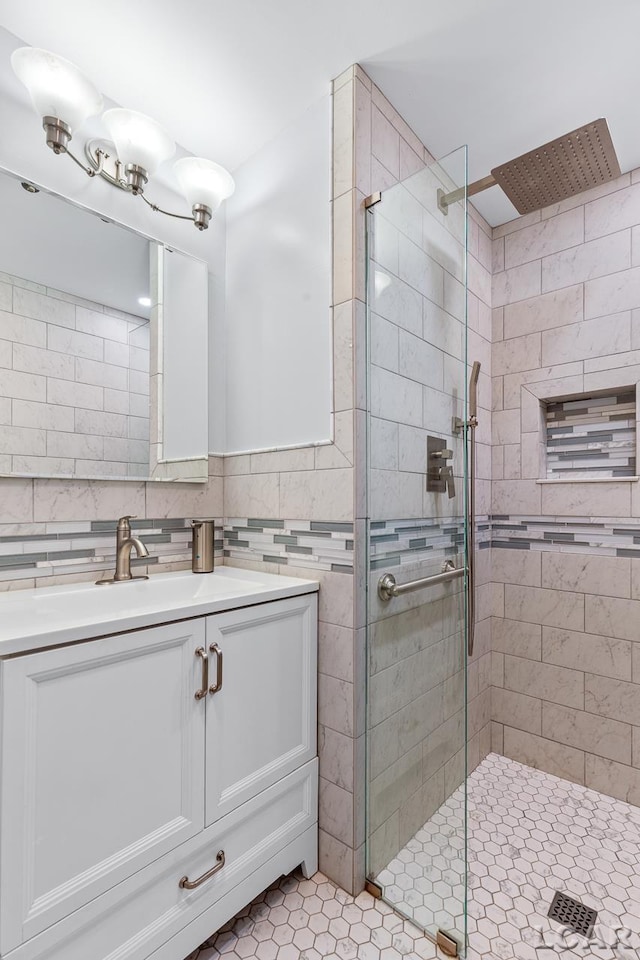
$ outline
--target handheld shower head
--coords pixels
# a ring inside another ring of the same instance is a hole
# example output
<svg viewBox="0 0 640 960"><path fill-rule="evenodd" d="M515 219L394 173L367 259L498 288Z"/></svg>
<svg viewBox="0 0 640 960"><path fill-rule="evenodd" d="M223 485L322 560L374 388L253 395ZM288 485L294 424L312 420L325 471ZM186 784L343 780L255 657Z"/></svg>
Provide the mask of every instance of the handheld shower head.
<svg viewBox="0 0 640 960"><path fill-rule="evenodd" d="M481 366L480 362L476 360L473 363L469 381L469 394L468 398L469 418L475 417L477 418L478 407L477 400L477 387Z"/></svg>

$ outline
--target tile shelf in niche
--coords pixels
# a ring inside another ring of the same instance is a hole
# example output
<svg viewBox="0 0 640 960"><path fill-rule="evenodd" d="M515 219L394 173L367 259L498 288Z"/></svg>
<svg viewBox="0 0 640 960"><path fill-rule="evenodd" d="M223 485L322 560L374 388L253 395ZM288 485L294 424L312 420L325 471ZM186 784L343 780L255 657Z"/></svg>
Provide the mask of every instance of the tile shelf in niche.
<svg viewBox="0 0 640 960"><path fill-rule="evenodd" d="M534 481L538 484L549 484L553 485L572 484L597 483L621 483L635 482L639 480L640 476L629 476L625 477L602 477L560 478L554 479L552 478L538 479Z"/></svg>

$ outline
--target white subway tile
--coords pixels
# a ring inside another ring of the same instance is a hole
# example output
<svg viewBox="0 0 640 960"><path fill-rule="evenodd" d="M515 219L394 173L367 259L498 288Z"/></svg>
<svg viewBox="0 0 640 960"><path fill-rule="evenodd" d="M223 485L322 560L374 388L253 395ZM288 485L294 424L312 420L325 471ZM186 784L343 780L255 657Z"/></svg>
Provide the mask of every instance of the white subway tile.
<svg viewBox="0 0 640 960"><path fill-rule="evenodd" d="M557 252L584 243L583 208L579 207L554 217L544 220L506 236L505 241L505 267L509 268L553 254Z"/></svg>
<svg viewBox="0 0 640 960"><path fill-rule="evenodd" d="M0 454L12 454L42 456L46 455L46 433L42 430L13 426L0 425Z"/></svg>
<svg viewBox="0 0 640 960"><path fill-rule="evenodd" d="M521 763L582 785L585 779L585 753L569 746L552 741L524 731L516 730L509 726L504 725L504 755Z"/></svg>
<svg viewBox="0 0 640 960"><path fill-rule="evenodd" d="M622 763L631 764L631 746L632 729L630 724L608 719L558 704L543 702L542 707L542 734L549 739Z"/></svg>
<svg viewBox="0 0 640 960"><path fill-rule="evenodd" d="M542 554L542 587L625 598L630 598L631 578L631 562L629 558L582 554L572 554L549 552Z"/></svg>
<svg viewBox="0 0 640 960"><path fill-rule="evenodd" d="M16 286L13 293L13 313L23 316L70 328L75 327L76 313L76 308L73 304L41 294L34 291Z"/></svg>
<svg viewBox="0 0 640 960"><path fill-rule="evenodd" d="M562 627L548 627L544 626L542 638L542 658L545 662L561 666L573 668L580 664L587 665L592 673L602 676L626 680L632 680L632 644L628 641L570 630ZM587 615L586 626L590 626ZM594 559L604 559L602 556Z"/></svg>
<svg viewBox="0 0 640 960"><path fill-rule="evenodd" d="M534 481L535 480L509 480L492 482L492 512L500 514L513 514L538 515L541 511L541 486Z"/></svg>
<svg viewBox="0 0 640 960"><path fill-rule="evenodd" d="M532 587L506 584L505 589L505 615L508 619L521 620L546 626L559 626L581 631L584 627L585 617L584 611L585 599L582 594Z"/></svg>
<svg viewBox="0 0 640 960"><path fill-rule="evenodd" d="M130 399L131 395L127 391L113 390L105 387L104 392L104 410L110 412L121 414L129 414L130 410ZM132 395L141 398L145 402L141 407L145 412L148 417L149 411L149 403L148 398L137 395ZM137 417L144 414L136 413Z"/></svg>
<svg viewBox="0 0 640 960"><path fill-rule="evenodd" d="M49 522L53 516L59 521L98 520L113 520L125 514L134 514L145 517L145 484L126 481L105 483L95 481L43 480L34 480L34 519L39 522L44 521ZM165 484L154 484L151 488L174 486ZM150 511L151 516L156 517L160 514Z"/></svg>
<svg viewBox="0 0 640 960"><path fill-rule="evenodd" d="M398 373L402 376L439 390L443 389L443 353L437 348L422 339L404 331L400 331L399 338L399 358ZM393 346L389 344L390 352Z"/></svg>
<svg viewBox="0 0 640 960"><path fill-rule="evenodd" d="M500 687L492 689L492 719L497 722L505 724L520 730L524 730L536 734L540 734L542 729L542 700Z"/></svg>
<svg viewBox="0 0 640 960"><path fill-rule="evenodd" d="M13 351L13 364L14 370L35 374L69 380L74 380L74 358L66 355L45 349L24 344L14 344Z"/></svg>
<svg viewBox="0 0 640 960"><path fill-rule="evenodd" d="M640 601L606 597L598 595L586 595L585 603L586 622L590 633L620 639L638 641L638 624L640 620Z"/></svg>
<svg viewBox="0 0 640 960"><path fill-rule="evenodd" d="M533 333L492 344L492 374L496 376L540 368L541 362L541 333Z"/></svg>
<svg viewBox="0 0 640 960"><path fill-rule="evenodd" d="M100 337L127 343L130 328L130 324L125 320L81 307L76 307L76 330Z"/></svg>
<svg viewBox="0 0 640 960"><path fill-rule="evenodd" d="M638 307L640 303L640 267L635 267L625 271L604 276L587 282L585 286L585 318L604 317Z"/></svg>
<svg viewBox="0 0 640 960"><path fill-rule="evenodd" d="M87 434L97 436L127 438L128 434L129 417L119 414L88 409L75 409L75 432L79 434Z"/></svg>
<svg viewBox="0 0 640 960"><path fill-rule="evenodd" d="M46 395L36 399L46 400L49 404L71 406L102 410L104 405L104 391L102 387L93 386L77 383L71 381L49 378L42 383L46 383Z"/></svg>
<svg viewBox="0 0 640 960"><path fill-rule="evenodd" d="M50 350L57 351L68 355L102 361L103 357L103 342L101 338L66 328L49 325L47 332L47 345Z"/></svg>
<svg viewBox="0 0 640 960"><path fill-rule="evenodd" d="M628 803L640 806L640 771L624 764L589 754L587 754L585 763L586 775L586 786L607 796L611 791L611 784L616 784L616 795Z"/></svg>
<svg viewBox="0 0 640 960"><path fill-rule="evenodd" d="M633 226L640 223L640 185L632 185L585 204L585 239L589 240Z"/></svg>
<svg viewBox="0 0 640 960"><path fill-rule="evenodd" d="M149 443L141 440L126 439L113 437L104 437L104 458L113 461L148 464L149 460Z"/></svg>
<svg viewBox="0 0 640 960"><path fill-rule="evenodd" d="M440 307L444 307L444 273L442 267L430 257L419 247L403 236L399 237L399 275L402 280L409 284L423 296Z"/></svg>
<svg viewBox="0 0 640 960"><path fill-rule="evenodd" d="M538 260L515 267L494 275L492 290L492 306L496 307L533 297L541 293L541 262Z"/></svg>
<svg viewBox="0 0 640 960"><path fill-rule="evenodd" d="M117 366L130 367L130 347L126 344L111 340L104 340L104 360L106 363L113 364Z"/></svg>
<svg viewBox="0 0 640 960"><path fill-rule="evenodd" d="M583 319L583 289L580 284L562 290L549 293L513 304L509 304L504 307L504 336L509 338L578 322Z"/></svg>
<svg viewBox="0 0 640 960"><path fill-rule="evenodd" d="M75 362L75 378L80 383L121 390L126 390L128 386L128 374L127 369L113 365L91 360L79 358Z"/></svg>
<svg viewBox="0 0 640 960"><path fill-rule="evenodd" d="M631 484L613 481L600 483L559 482L539 485L542 490L542 514L554 516L595 516L626 517L631 516Z"/></svg>
<svg viewBox="0 0 640 960"><path fill-rule="evenodd" d="M104 456L104 442L102 436L90 436L71 433L64 433L49 431L47 435L46 452L49 457L90 459L97 460L102 460Z"/></svg>
<svg viewBox="0 0 640 960"><path fill-rule="evenodd" d="M585 709L591 714L633 724L640 725L640 686L634 683L587 673L585 680Z"/></svg>
<svg viewBox="0 0 640 960"><path fill-rule="evenodd" d="M74 428L74 412L72 408L46 403L41 403L14 399L13 404L13 425L46 430L55 430L73 432Z"/></svg>
<svg viewBox="0 0 640 960"><path fill-rule="evenodd" d="M17 342L39 347L46 347L47 331L46 323L10 313L0 312L0 338L9 341Z"/></svg>
<svg viewBox="0 0 640 960"><path fill-rule="evenodd" d="M372 121L371 146L372 154L399 180L400 172L400 138L398 132L375 104L372 109Z"/></svg>
<svg viewBox="0 0 640 960"><path fill-rule="evenodd" d="M13 398L46 402L47 382L45 377L32 374L18 372L10 370L3 370L0 379L0 392L3 396Z"/></svg>
<svg viewBox="0 0 640 960"><path fill-rule="evenodd" d="M583 672L537 661L514 657L507 655L505 659L505 689L513 690L519 693L583 710L585 691L585 678Z"/></svg>
<svg viewBox="0 0 640 960"><path fill-rule="evenodd" d="M502 656L506 654L517 657L533 660L542 660L541 647L542 629L541 625L500 618L493 618L491 627L492 649ZM494 556L502 552L512 556L516 551L507 550L493 550Z"/></svg>
<svg viewBox="0 0 640 960"><path fill-rule="evenodd" d="M626 313L621 313L594 320L587 320L564 327L543 331L542 336L542 364L560 363L568 362L631 350L631 338L630 315Z"/></svg>
<svg viewBox="0 0 640 960"><path fill-rule="evenodd" d="M628 269L631 265L631 241L629 229L579 245L546 258L542 262L542 291L553 290Z"/></svg>

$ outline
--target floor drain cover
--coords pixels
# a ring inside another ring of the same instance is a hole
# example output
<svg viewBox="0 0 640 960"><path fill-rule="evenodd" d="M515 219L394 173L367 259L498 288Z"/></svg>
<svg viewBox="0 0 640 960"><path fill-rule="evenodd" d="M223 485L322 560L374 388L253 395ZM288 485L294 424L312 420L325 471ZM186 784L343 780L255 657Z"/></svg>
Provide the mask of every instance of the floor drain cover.
<svg viewBox="0 0 640 960"><path fill-rule="evenodd" d="M587 938L591 938L597 918L597 911L585 905L561 892L556 892L547 915L575 932Z"/></svg>

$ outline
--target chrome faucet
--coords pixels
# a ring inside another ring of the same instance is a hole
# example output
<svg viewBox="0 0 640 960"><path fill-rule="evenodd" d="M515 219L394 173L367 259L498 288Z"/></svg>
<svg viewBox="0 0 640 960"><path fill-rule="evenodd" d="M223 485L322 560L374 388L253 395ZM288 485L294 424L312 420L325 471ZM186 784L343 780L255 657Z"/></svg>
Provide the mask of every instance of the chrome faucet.
<svg viewBox="0 0 640 960"><path fill-rule="evenodd" d="M137 580L148 580L148 575L131 575L131 553L134 548L137 556L144 559L149 556L148 550L144 544L138 537L132 536L130 522L136 516L128 515L119 519L116 534L116 569L113 577L101 579L95 582L100 585Z"/></svg>

